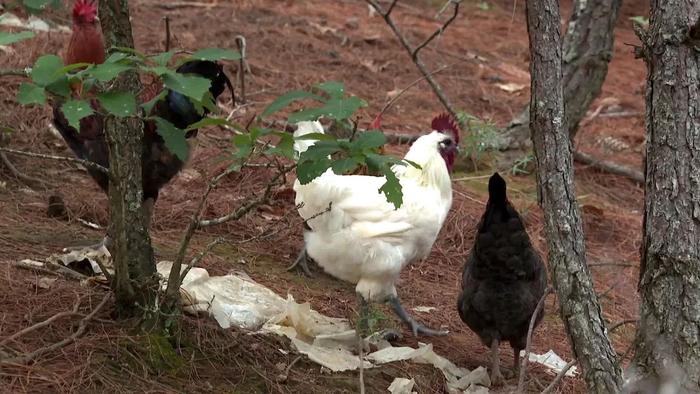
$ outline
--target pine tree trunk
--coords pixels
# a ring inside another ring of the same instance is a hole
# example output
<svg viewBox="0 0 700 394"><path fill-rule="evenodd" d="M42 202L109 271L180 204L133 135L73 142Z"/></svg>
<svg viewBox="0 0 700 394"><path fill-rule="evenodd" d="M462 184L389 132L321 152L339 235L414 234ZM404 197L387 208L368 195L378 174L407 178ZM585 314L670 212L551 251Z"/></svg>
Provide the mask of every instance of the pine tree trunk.
<svg viewBox="0 0 700 394"><path fill-rule="evenodd" d="M679 392L700 392L700 1L676 0L652 0L649 32L640 32L648 73L646 96L647 111L646 116L647 140L645 202L642 253L639 288L641 297L640 318L636 339L635 357L630 371L634 381L630 386L630 392L647 392L657 390L660 384L670 384L682 388Z"/></svg>
<svg viewBox="0 0 700 394"><path fill-rule="evenodd" d="M530 70L531 74L530 127L537 165L538 195L544 213L549 252L549 267L553 284L560 304L560 312L576 357L583 369L584 377L589 393L619 393L622 385L621 371L614 351L606 335L603 317L586 263L583 230L577 203L573 178L572 145L564 123L564 100L558 0L527 0L526 5L531 58Z"/></svg>
<svg viewBox="0 0 700 394"><path fill-rule="evenodd" d="M613 54L614 30L622 0L574 0L573 9L563 41L563 68L566 129L571 139L574 140L580 122L585 116L592 102L598 97L607 74L608 66ZM525 108L509 125L505 132L504 148L517 148L529 145L529 108Z"/></svg>
<svg viewBox="0 0 700 394"><path fill-rule="evenodd" d="M118 312L121 317L139 316L151 320L150 311L154 311L155 296L158 284L150 238L142 217L142 153L143 123L137 118L119 118L108 116L105 123L105 132L109 148L110 178L109 194L110 208L110 226L109 233L113 240L112 252L115 271L113 286L116 295ZM99 11L106 47L134 47L127 0L102 0L99 6ZM129 91L135 94L142 88L137 72L122 73L115 81L114 88L119 91Z"/></svg>

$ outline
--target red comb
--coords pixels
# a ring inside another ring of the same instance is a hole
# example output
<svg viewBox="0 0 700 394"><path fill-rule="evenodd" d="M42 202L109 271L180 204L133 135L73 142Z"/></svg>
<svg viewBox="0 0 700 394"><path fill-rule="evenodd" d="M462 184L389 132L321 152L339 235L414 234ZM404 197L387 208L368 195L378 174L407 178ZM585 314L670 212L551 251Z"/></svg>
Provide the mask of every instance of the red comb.
<svg viewBox="0 0 700 394"><path fill-rule="evenodd" d="M97 7L96 0L77 0L74 5L72 10L73 18L76 19L90 20L97 16Z"/></svg>
<svg viewBox="0 0 700 394"><path fill-rule="evenodd" d="M453 136L455 144L459 145L460 137L460 133L458 125L449 113L443 113L433 118L431 125L432 129L442 132L449 131Z"/></svg>

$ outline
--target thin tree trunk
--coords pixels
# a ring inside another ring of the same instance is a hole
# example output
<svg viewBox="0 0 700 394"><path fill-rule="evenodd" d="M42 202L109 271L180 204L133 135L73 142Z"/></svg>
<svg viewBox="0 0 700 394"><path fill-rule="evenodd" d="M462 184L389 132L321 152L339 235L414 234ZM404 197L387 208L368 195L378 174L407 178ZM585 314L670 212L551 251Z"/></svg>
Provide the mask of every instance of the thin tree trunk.
<svg viewBox="0 0 700 394"><path fill-rule="evenodd" d="M530 112L532 116L530 127L537 165L538 196L544 212L549 251L549 266L553 284L557 292L560 305L560 312L576 357L582 367L589 393L619 393L622 385L621 372L614 351L606 335L602 314L585 260L585 248L582 225L576 199L573 177L572 146L564 122L564 101L559 24L559 11L558 0L527 0L526 5L531 58L531 89Z"/></svg>
<svg viewBox="0 0 700 394"><path fill-rule="evenodd" d="M622 0L574 0L573 9L563 41L563 68L565 111L565 129L573 141L578 130L579 123L585 116L592 102L599 96L608 70L608 65L613 55L614 30ZM505 132L503 148L517 148L529 145L529 128L530 112L528 106L509 125Z"/></svg>
<svg viewBox="0 0 700 394"><path fill-rule="evenodd" d="M155 310L155 296L158 284L150 238L142 217L142 155L143 123L137 118L119 118L108 116L105 123L105 132L109 148L110 178L109 194L110 208L110 227L109 232L114 242L112 250L115 272L113 287L117 301L118 313L124 317L139 316L150 320L149 313ZM99 11L106 47L134 47L127 0L104 0L100 2ZM120 75L115 81L114 89L121 91L129 91L135 94L142 89L137 72L128 72Z"/></svg>
<svg viewBox="0 0 700 394"><path fill-rule="evenodd" d="M634 382L630 387L630 392L650 392L658 389L661 384L676 386L679 390L674 392L700 392L700 38L700 2L685 0L652 0L649 32L639 32L648 72L646 101L647 105L646 119L647 137L645 208L639 290L641 297L640 317L635 346L635 355L630 373Z"/></svg>

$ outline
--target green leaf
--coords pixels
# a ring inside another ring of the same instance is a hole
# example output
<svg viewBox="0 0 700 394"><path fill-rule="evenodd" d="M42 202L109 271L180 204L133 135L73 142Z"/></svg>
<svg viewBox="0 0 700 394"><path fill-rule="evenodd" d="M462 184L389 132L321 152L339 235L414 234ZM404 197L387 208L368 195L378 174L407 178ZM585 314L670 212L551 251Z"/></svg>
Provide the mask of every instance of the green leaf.
<svg viewBox="0 0 700 394"><path fill-rule="evenodd" d="M329 156L333 154L342 150L340 146L338 141L318 141L301 154L299 159L299 163L309 162L313 162L325 159L327 160Z"/></svg>
<svg viewBox="0 0 700 394"><path fill-rule="evenodd" d="M57 80L60 76L59 71L64 67L62 59L55 55L44 55L37 60L30 74L32 81L41 86L46 86Z"/></svg>
<svg viewBox="0 0 700 394"><path fill-rule="evenodd" d="M394 173L390 168L389 168L382 171L386 177L386 181L378 191L384 194L388 202L392 203L396 209L400 208L403 202L403 197L402 188L399 180Z"/></svg>
<svg viewBox="0 0 700 394"><path fill-rule="evenodd" d="M46 100L46 96L44 88L38 86L31 83L21 83L18 94L18 102L23 105L37 104L41 105L45 104Z"/></svg>
<svg viewBox="0 0 700 394"><path fill-rule="evenodd" d="M120 52L117 52L110 54L108 58L105 61L105 63L116 63L121 61L129 57L130 56L126 53Z"/></svg>
<svg viewBox="0 0 700 394"><path fill-rule="evenodd" d="M21 41L35 37L35 33L28 31L23 31L16 33L0 32L0 45L9 45Z"/></svg>
<svg viewBox="0 0 700 394"><path fill-rule="evenodd" d="M103 108L108 112L118 117L125 117L134 116L136 113L137 104L134 95L128 92L112 91L98 94L98 99Z"/></svg>
<svg viewBox="0 0 700 394"><path fill-rule="evenodd" d="M62 77L51 83L45 86L47 90L57 95L68 98L71 94L71 91L68 79L64 75ZM84 84L83 87L85 88L87 84Z"/></svg>
<svg viewBox="0 0 700 394"><path fill-rule="evenodd" d="M334 141L337 139L331 135L323 133L308 133L310 134L305 134L297 137L293 137L297 140L309 140L330 141Z"/></svg>
<svg viewBox="0 0 700 394"><path fill-rule="evenodd" d="M323 98L315 94L309 92L303 91L291 91L274 100L266 109L262 112L261 117L266 117L271 115L277 112L286 107L295 101L306 99L311 99L323 102L324 100Z"/></svg>
<svg viewBox="0 0 700 394"><path fill-rule="evenodd" d="M312 161L300 162L297 166L297 177L301 184L306 184L310 182L314 179L323 174L331 165L331 160L325 157L318 160Z"/></svg>
<svg viewBox="0 0 700 394"><path fill-rule="evenodd" d="M70 99L60 107L70 126L71 126L77 130L80 128L79 121L84 118L93 114L94 112L92 108L88 102L84 100L78 100Z"/></svg>
<svg viewBox="0 0 700 394"><path fill-rule="evenodd" d="M44 10L47 6L52 5L50 6L56 7L60 4L60 0L23 0L23 5L30 11L34 13Z"/></svg>
<svg viewBox="0 0 700 394"><path fill-rule="evenodd" d="M340 175L346 174L356 169L363 161L355 157L346 158L334 161L331 166L332 169L335 174Z"/></svg>
<svg viewBox="0 0 700 394"><path fill-rule="evenodd" d="M130 65L119 63L104 63L97 65L88 72L88 73L100 82L105 83L110 81L115 78L121 73L132 68Z"/></svg>
<svg viewBox="0 0 700 394"><path fill-rule="evenodd" d="M280 137L279 141L274 148L269 148L266 153L272 155L278 155L290 159L294 160L294 148L293 150L294 137L288 133L283 132L279 133L274 133Z"/></svg>
<svg viewBox="0 0 700 394"><path fill-rule="evenodd" d="M325 92L332 98L338 99L343 97L345 94L345 88L343 83L335 81L328 81L315 85L315 87Z"/></svg>
<svg viewBox="0 0 700 394"><path fill-rule="evenodd" d="M170 89L183 94L197 101L202 101L205 93L210 89L211 81L205 78L197 76L191 76L174 73L163 74L163 79L164 85Z"/></svg>
<svg viewBox="0 0 700 394"><path fill-rule="evenodd" d="M114 52L118 53L120 52L128 55L132 55L141 60L144 61L147 59L146 55L138 51L133 48L125 47L112 47L109 51L110 53L114 53Z"/></svg>
<svg viewBox="0 0 700 394"><path fill-rule="evenodd" d="M207 48L199 50L192 54L191 58L201 60L215 61L218 60L239 60L241 57L240 53L235 51L217 48Z"/></svg>
<svg viewBox="0 0 700 394"><path fill-rule="evenodd" d="M153 108L157 103L159 101L164 98L167 94L167 90L162 90L158 95L149 101L145 103L141 104L141 106L144 110L145 115L146 114L150 114Z"/></svg>
<svg viewBox="0 0 700 394"><path fill-rule="evenodd" d="M352 148L359 150L379 148L385 144L387 140L385 135L380 131L367 131L359 134L356 139L352 143Z"/></svg>
<svg viewBox="0 0 700 394"><path fill-rule="evenodd" d="M188 126L184 131L188 131L208 126L216 126L225 125L231 127L235 126L225 119L221 118L212 118L208 117L199 121Z"/></svg>
<svg viewBox="0 0 700 394"><path fill-rule="evenodd" d="M168 121L159 117L154 117L151 119L155 120L157 127L157 133L163 138L166 147L182 161L187 160L189 148L185 136L185 132L178 128Z"/></svg>
<svg viewBox="0 0 700 394"><path fill-rule="evenodd" d="M287 122L291 124L295 124L302 121L314 121L326 113L322 108L307 108L293 113L288 116Z"/></svg>
<svg viewBox="0 0 700 394"><path fill-rule="evenodd" d="M233 144L236 149L235 153L232 155L236 159L242 159L248 157L252 153L253 149L253 140L249 134L242 134L238 135L235 135L232 139Z"/></svg>
<svg viewBox="0 0 700 394"><path fill-rule="evenodd" d="M157 65L162 66L166 66L168 63L172 58L177 51L176 50L172 50L170 51L161 53L157 55L150 57L150 59L154 61Z"/></svg>
<svg viewBox="0 0 700 394"><path fill-rule="evenodd" d="M350 118L359 108L367 106L366 102L358 97L355 96L347 98L334 98L328 101L321 109L324 115L337 120L342 120Z"/></svg>

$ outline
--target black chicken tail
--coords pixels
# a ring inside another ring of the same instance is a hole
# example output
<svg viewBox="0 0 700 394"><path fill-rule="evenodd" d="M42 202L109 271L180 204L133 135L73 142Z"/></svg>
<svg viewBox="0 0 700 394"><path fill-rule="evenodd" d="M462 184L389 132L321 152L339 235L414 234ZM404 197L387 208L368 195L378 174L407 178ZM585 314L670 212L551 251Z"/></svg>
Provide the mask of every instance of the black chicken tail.
<svg viewBox="0 0 700 394"><path fill-rule="evenodd" d="M505 207L507 203L506 188L506 182L496 171L489 180L488 191L489 189L489 203L490 203L498 207Z"/></svg>

